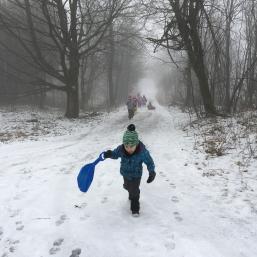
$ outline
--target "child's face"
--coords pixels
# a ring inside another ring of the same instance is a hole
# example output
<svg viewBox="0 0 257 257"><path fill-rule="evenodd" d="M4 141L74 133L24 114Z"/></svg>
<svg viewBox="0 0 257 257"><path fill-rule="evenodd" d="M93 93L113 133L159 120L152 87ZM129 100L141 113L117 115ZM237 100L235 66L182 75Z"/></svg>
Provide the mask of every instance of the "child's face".
<svg viewBox="0 0 257 257"><path fill-rule="evenodd" d="M126 153L133 154L134 153L136 149L136 144L135 146L125 145L124 144L125 150L128 152Z"/></svg>

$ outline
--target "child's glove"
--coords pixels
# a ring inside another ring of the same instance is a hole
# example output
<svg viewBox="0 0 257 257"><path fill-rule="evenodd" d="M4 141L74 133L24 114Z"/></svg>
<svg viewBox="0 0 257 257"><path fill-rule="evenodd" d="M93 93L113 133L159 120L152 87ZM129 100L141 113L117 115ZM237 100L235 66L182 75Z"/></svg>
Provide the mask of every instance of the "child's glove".
<svg viewBox="0 0 257 257"><path fill-rule="evenodd" d="M112 156L112 151L110 150L106 150L108 151L104 152L104 159L109 158L113 157Z"/></svg>
<svg viewBox="0 0 257 257"><path fill-rule="evenodd" d="M151 183L155 178L156 174L155 172L151 172L150 171L149 176L147 180L147 183Z"/></svg>

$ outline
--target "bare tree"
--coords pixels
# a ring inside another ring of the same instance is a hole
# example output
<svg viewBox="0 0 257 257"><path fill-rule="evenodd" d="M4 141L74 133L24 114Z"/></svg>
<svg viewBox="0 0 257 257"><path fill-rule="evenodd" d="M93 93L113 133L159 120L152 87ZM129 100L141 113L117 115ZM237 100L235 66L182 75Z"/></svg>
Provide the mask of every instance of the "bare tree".
<svg viewBox="0 0 257 257"><path fill-rule="evenodd" d="M216 114L216 112L210 91L204 56L204 51L202 43L202 33L201 29L203 28L204 8L205 8L203 0L186 0L182 1L176 0L170 1L159 10L165 14L163 14L164 18L164 33L160 39L150 38L148 39L159 46L168 48L170 50L180 51L184 50L187 52L190 62L199 82L199 86L204 107L207 114Z"/></svg>
<svg viewBox="0 0 257 257"><path fill-rule="evenodd" d="M68 1L56 0L39 0L35 1L25 0L9 0L7 8L1 6L0 15L0 22L7 32L18 40L21 45L33 61L33 64L39 69L49 75L52 79L46 81L39 77L36 83L40 83L48 88L52 88L66 92L67 97L66 117L78 117L79 113L79 77L80 63L83 56L88 55L98 46L103 39L109 27L122 11L129 8L129 0L123 0L98 1L88 0L72 0ZM26 17L26 23L11 11L15 7L16 12L25 13ZM26 36L21 32L28 31ZM54 60L51 58L54 54Z"/></svg>
<svg viewBox="0 0 257 257"><path fill-rule="evenodd" d="M256 1L252 0L248 2L248 6L245 7L246 31L246 40L248 47L249 50L248 67L252 67L247 77L247 94L246 96L247 106L251 108L256 107L256 103L254 107L254 102L253 100L256 93L256 62L252 63L257 57L257 5Z"/></svg>

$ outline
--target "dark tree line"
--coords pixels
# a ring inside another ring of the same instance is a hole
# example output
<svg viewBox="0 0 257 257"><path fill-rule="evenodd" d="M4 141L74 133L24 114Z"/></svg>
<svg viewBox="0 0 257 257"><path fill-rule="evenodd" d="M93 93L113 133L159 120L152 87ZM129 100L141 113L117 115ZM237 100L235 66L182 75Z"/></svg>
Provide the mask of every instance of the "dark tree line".
<svg viewBox="0 0 257 257"><path fill-rule="evenodd" d="M141 0L137 1L125 0L34 0L10 0L0 2L0 58L1 68L0 95L1 101L10 101L17 98L32 95L32 100L37 101L42 107L53 91L61 101L66 103L66 117L78 117L80 108L88 109L94 100L102 102L109 110L124 102L132 85L136 83L144 71L143 58L144 44L143 33L146 33L145 23L159 27L162 31L157 37L152 31L147 37L148 41L155 46L155 50L165 49L167 57L177 66L177 84L170 85L170 89L175 86L174 94L176 98L184 102L184 106L193 107L197 113L202 112L212 115L233 112L243 108L256 108L257 94L256 90L257 72L257 3L253 0ZM164 76L174 76L174 72L169 74Z"/></svg>
<svg viewBox="0 0 257 257"><path fill-rule="evenodd" d="M78 117L81 99L83 101L81 106L87 106L94 87L94 83L103 73L107 74L109 107L115 104L115 86L119 87L121 82L115 74L115 62L120 54L118 50L125 52L130 52L129 47L137 51L137 46L133 43L126 45L120 42L125 41L132 37L136 37L137 31L133 29L133 24L128 24L126 29L130 30L128 34L123 30L124 34L119 39L115 29L123 19L128 19L128 15L137 7L132 1L124 0L95 1L91 0L71 0L67 1L57 0L11 0L0 4L0 43L1 49L0 60L3 64L1 71L6 81L1 81L0 88L0 98L5 99L30 94L34 95L41 94L39 99L43 99L47 91L53 90L63 92L66 96L66 117ZM132 65L134 56L129 53L126 59L122 60L122 65ZM121 75L121 70L116 72ZM133 67L123 67L129 69Z"/></svg>

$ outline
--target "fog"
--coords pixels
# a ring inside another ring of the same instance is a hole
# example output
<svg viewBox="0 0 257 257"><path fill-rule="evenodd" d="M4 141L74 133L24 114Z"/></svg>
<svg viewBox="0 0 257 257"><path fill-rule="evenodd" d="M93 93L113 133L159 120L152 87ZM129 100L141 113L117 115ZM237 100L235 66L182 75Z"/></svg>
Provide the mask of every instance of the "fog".
<svg viewBox="0 0 257 257"><path fill-rule="evenodd" d="M112 256L123 257L257 257L257 200L256 196L257 178L257 0L98 0L0 0L0 247L0 257L108 257ZM82 170L82 185L92 181L91 187L88 192L80 192L77 186L77 175Z"/></svg>
<svg viewBox="0 0 257 257"><path fill-rule="evenodd" d="M257 44L252 38L256 38L255 16L247 14L255 12L256 4L253 0L246 3L242 0L217 2L210 5L199 5L205 9L205 16L200 15L199 24L191 24L190 15L200 11L195 9L188 13L189 18L183 17L181 9L170 6L169 1L136 1L122 0L101 1L96 3L80 1L81 7L72 2L53 7L50 1L27 2L27 5L19 1L2 1L0 5L1 28L0 37L0 104L4 106L25 106L44 108L52 107L61 109L67 118L78 118L81 111L90 111L95 110L110 111L126 104L128 96L139 92L146 95L164 105L177 105L185 109L192 110L198 114L203 113L214 115L235 112L243 108L255 108L257 60L256 54ZM178 21L171 18L175 15L185 20L188 29L195 25L197 30L190 30L193 34L189 36L178 25ZM193 5L189 8L199 8ZM77 18L73 19L75 13Z"/></svg>

